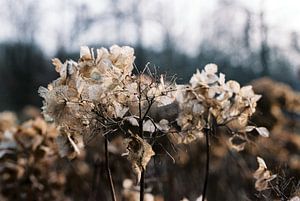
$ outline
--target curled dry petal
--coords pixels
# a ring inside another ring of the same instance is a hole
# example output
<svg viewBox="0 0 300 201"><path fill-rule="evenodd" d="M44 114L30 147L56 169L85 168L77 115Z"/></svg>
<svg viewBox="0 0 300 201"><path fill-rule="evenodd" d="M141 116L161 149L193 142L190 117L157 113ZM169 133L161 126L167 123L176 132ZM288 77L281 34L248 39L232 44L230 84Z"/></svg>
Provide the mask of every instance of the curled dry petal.
<svg viewBox="0 0 300 201"><path fill-rule="evenodd" d="M258 169L256 171L253 176L254 176L255 180L256 179L260 178L267 169L266 163L265 162L261 157L257 157L257 161L259 165Z"/></svg>
<svg viewBox="0 0 300 201"><path fill-rule="evenodd" d="M250 132L254 130L256 130L260 136L261 135L263 137L269 137L269 133L270 134L267 128L263 127L247 126L246 126L244 130L246 132Z"/></svg>
<svg viewBox="0 0 300 201"><path fill-rule="evenodd" d="M169 121L165 119L162 119L161 121L160 119L159 126L162 131L168 132L170 128L169 123Z"/></svg>
<svg viewBox="0 0 300 201"><path fill-rule="evenodd" d="M231 80L230 80L226 82L226 84L231 91L235 93L239 93L240 89L240 84L238 82Z"/></svg>
<svg viewBox="0 0 300 201"><path fill-rule="evenodd" d="M205 72L208 74L213 74L217 73L218 69L217 65L212 63L211 64L207 64L204 68L205 68Z"/></svg>
<svg viewBox="0 0 300 201"><path fill-rule="evenodd" d="M250 132L256 128L255 126L246 126L245 131L246 132Z"/></svg>
<svg viewBox="0 0 300 201"><path fill-rule="evenodd" d="M269 137L269 131L264 127L257 127L256 129L259 134L263 137Z"/></svg>
<svg viewBox="0 0 300 201"><path fill-rule="evenodd" d="M131 163L134 172L137 178L135 183L139 183L141 176L141 172L146 169L146 167L152 156L155 154L150 144L148 144L145 140L140 137L136 135L133 135L127 142L127 146L128 154L127 158Z"/></svg>
<svg viewBox="0 0 300 201"><path fill-rule="evenodd" d="M91 52L89 48L87 47L89 46L82 46L80 49L80 58L83 60L91 60L92 58Z"/></svg>
<svg viewBox="0 0 300 201"><path fill-rule="evenodd" d="M144 122L143 125L143 131L150 132L151 133L155 132L155 126L151 120L148 120Z"/></svg>
<svg viewBox="0 0 300 201"><path fill-rule="evenodd" d="M125 117L125 121L126 120L133 126L139 126L139 124L137 118L139 117L128 116L130 117Z"/></svg>
<svg viewBox="0 0 300 201"><path fill-rule="evenodd" d="M256 171L253 175L253 176L256 180L255 185L256 190L261 191L268 189L268 183L275 178L276 178L276 175L272 175L270 171L268 170L265 162L261 157L257 157L257 161L259 165L258 169Z"/></svg>

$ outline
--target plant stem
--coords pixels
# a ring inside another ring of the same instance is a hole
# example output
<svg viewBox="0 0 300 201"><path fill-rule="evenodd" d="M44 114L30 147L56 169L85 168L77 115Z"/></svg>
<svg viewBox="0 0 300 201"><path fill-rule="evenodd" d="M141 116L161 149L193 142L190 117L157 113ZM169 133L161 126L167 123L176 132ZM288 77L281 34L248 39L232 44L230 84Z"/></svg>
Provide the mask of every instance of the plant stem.
<svg viewBox="0 0 300 201"><path fill-rule="evenodd" d="M143 169L141 173L140 188L140 201L144 201L144 190L145 184L144 186L145 180L145 172Z"/></svg>
<svg viewBox="0 0 300 201"><path fill-rule="evenodd" d="M139 95L139 127L139 135L142 139L144 138L143 123L144 119L148 112L151 105L149 107L147 111L146 112L144 117L142 117L142 105L141 101L142 97L141 84L140 80L138 85ZM142 169L141 173L140 186L140 201L144 201L144 195L145 179L145 172L143 168Z"/></svg>
<svg viewBox="0 0 300 201"><path fill-rule="evenodd" d="M116 201L116 197L115 193L114 186L111 173L109 165L109 159L108 144L108 140L105 136L105 157L106 169L109 182L110 186L111 196L113 201Z"/></svg>
<svg viewBox="0 0 300 201"><path fill-rule="evenodd" d="M140 201L144 201L144 196L145 180L145 171L142 167L141 175L140 184ZM140 119L139 122L139 130L140 136L143 140L144 135L143 137L143 119Z"/></svg>
<svg viewBox="0 0 300 201"><path fill-rule="evenodd" d="M206 196L206 194L208 183L209 172L210 156L210 149L209 140L210 130L207 132L205 132L206 144L206 164L205 177L203 189L202 194L202 201L204 201Z"/></svg>

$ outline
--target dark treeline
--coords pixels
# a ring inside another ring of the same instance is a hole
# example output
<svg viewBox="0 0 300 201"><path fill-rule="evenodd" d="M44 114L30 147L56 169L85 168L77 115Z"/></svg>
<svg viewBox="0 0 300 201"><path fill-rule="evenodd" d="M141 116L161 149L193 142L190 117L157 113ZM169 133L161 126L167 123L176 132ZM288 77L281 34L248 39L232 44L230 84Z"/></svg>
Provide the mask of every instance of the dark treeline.
<svg viewBox="0 0 300 201"><path fill-rule="evenodd" d="M219 66L219 70L225 74L228 79L233 79L238 81L242 84L248 83L252 80L264 76L268 76L273 79L287 83L298 90L300 86L298 77L292 71L292 64L279 52L275 49L268 48L268 69L264 69L261 52L252 52L248 58L238 62L234 61L235 55L230 55L219 49L214 48L208 44L202 46L199 54L193 57L180 53L170 44L160 51L144 48L140 46L135 48L136 59L135 62L137 67L142 68L149 62L151 66L157 67L160 72L165 73L171 76L175 74L177 78L177 83L187 83L192 74L196 71L197 68L201 69L206 63L215 63ZM54 68L51 64L51 58L48 58L39 47L33 44L19 43L5 43L0 45L0 110L7 110L7 109L19 111L27 105L41 106L41 100L37 93L38 86L44 86L53 80L57 75ZM79 50L76 52L68 52L61 49L57 51L55 56L63 61L70 59L77 61L79 56ZM99 47L99 45L95 46L91 45L91 47Z"/></svg>
<svg viewBox="0 0 300 201"><path fill-rule="evenodd" d="M56 76L53 70L50 66L51 63L49 59L45 57L41 49L33 44L15 43L5 43L0 45L0 110L14 110L18 111L22 109L25 105L33 105L38 106L41 104L37 94L37 90L40 85L46 85L52 79Z"/></svg>

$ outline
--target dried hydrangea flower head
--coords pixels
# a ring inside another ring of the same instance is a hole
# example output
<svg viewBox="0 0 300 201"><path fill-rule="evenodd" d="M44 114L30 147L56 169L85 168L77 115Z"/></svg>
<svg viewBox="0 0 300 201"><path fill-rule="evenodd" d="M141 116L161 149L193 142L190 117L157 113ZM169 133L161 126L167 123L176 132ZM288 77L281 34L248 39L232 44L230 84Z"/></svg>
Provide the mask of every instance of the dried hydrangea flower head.
<svg viewBox="0 0 300 201"><path fill-rule="evenodd" d="M47 88L41 87L38 92L44 99L43 113L46 119L53 121L59 126L60 135L57 139L61 156L65 156L73 158L80 154L82 149L89 137L95 133L105 135L117 131L124 131L123 127L126 122L133 126L139 126L139 122L142 121L143 127L143 131L152 133L159 127L159 122L155 119L149 118L149 114L153 114L157 110L175 101L174 88L173 84L165 83L163 76L152 75L148 67L136 75L133 74L134 49L126 46L122 47L114 45L109 50L102 48L96 50L96 57L93 50L85 46L81 48L80 54L80 58L78 62L70 61L63 63L57 59L53 59L54 66L60 77L47 86ZM130 135L131 143L128 144L128 157L136 173L138 178L154 153L149 143L145 140L133 129ZM130 146L133 142L137 143L140 148L138 154L133 152L135 150ZM149 75L145 75L144 71L148 71Z"/></svg>
<svg viewBox="0 0 300 201"><path fill-rule="evenodd" d="M162 119L154 117L160 109L175 102L175 97L173 93L172 84L166 84L164 80L164 76L160 76L156 77L152 76L148 76L143 73L139 73L138 75L129 75L113 89L103 92L103 95L98 100L94 102L98 125L103 125L101 128L103 133L107 134L117 131L122 131L124 137L128 137L130 138L124 141L127 147L126 157L131 162L132 168L136 176L136 183L138 183L140 179L142 170L145 170L147 165L154 153L148 139L144 140L137 128L142 126L142 132L150 134L157 132L161 128L160 124Z"/></svg>
<svg viewBox="0 0 300 201"><path fill-rule="evenodd" d="M254 129L256 127L247 127L248 119L254 113L257 102L261 96L254 93L251 86L247 86L241 87L239 83L233 80L225 81L225 75L221 73L217 75L218 67L214 64L208 64L200 73L199 69L192 77L189 86L188 84L177 99L180 105L180 112L177 121L178 124L181 128L181 133L182 139L178 142L185 143L189 143L197 139L202 137L205 128L212 129L213 126L225 126L231 130L234 133L238 134L248 132ZM265 128L256 129L262 136L266 136L267 131L264 130Z"/></svg>
<svg viewBox="0 0 300 201"><path fill-rule="evenodd" d="M95 58L93 51L86 47L81 47L79 62L69 60L63 63L57 59L53 59L53 63L57 72L59 73L60 77L53 81L47 88L41 87L39 90L40 96L44 98L43 114L47 120L53 121L59 126L61 135L58 139L58 143L61 148L61 155L72 158L79 154L84 142L83 133L91 133L90 127L91 111L94 107L94 101L99 101L105 98L105 92L114 90L132 73L134 57L132 48L126 47L112 46L109 51L104 48L98 49ZM119 107L116 103L113 107Z"/></svg>
<svg viewBox="0 0 300 201"><path fill-rule="evenodd" d="M67 199L64 194L64 190L66 181L66 176L64 172L59 171L56 169L58 158L57 147L55 143L55 139L57 135L57 131L55 126L51 124L47 124L42 118L35 118L37 119L27 121L20 125L15 125L14 129L6 130L0 140L0 167L0 184L1 188L0 193L0 197L4 196L8 200L20 200L29 199L32 197L38 198L41 200L54 200ZM0 119L0 125L1 123L2 119Z"/></svg>

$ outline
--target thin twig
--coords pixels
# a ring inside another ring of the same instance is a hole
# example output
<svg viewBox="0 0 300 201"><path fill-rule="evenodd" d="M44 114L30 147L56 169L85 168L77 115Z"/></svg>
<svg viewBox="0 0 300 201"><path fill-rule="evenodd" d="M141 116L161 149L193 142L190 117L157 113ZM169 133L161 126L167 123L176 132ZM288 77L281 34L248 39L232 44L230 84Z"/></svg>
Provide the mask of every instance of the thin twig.
<svg viewBox="0 0 300 201"><path fill-rule="evenodd" d="M149 101L148 99L148 104L149 104L147 109L143 117L142 118L143 122L144 121L150 110L154 102L155 97L152 97Z"/></svg>
<svg viewBox="0 0 300 201"><path fill-rule="evenodd" d="M116 201L116 197L115 193L114 186L111 173L109 165L109 159L108 144L108 140L105 136L105 159L106 167L107 175L109 180L111 195L113 201Z"/></svg>
<svg viewBox="0 0 300 201"><path fill-rule="evenodd" d="M208 183L209 172L210 156L210 149L209 140L211 129L209 129L206 133L205 131L206 145L206 164L205 177L203 189L202 194L202 201L204 201L206 196L206 194Z"/></svg>
<svg viewBox="0 0 300 201"><path fill-rule="evenodd" d="M176 162L173 156L165 149L161 143L159 143L157 144L161 146L161 147L165 152L171 159L174 165Z"/></svg>

